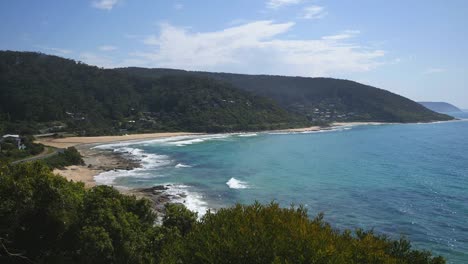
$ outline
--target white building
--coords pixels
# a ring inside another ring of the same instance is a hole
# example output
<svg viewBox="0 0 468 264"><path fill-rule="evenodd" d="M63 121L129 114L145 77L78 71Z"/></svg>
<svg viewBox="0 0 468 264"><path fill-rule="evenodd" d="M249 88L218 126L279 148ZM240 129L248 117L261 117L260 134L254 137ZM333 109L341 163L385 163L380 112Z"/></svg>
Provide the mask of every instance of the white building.
<svg viewBox="0 0 468 264"><path fill-rule="evenodd" d="M4 134L0 140L0 142L1 142L8 138L12 138L16 140L18 149L20 150L24 150L26 148L25 145L23 145L21 141L21 137L19 135L13 134L6 134L5 136ZM1 147L0 145L0 149L1 151Z"/></svg>

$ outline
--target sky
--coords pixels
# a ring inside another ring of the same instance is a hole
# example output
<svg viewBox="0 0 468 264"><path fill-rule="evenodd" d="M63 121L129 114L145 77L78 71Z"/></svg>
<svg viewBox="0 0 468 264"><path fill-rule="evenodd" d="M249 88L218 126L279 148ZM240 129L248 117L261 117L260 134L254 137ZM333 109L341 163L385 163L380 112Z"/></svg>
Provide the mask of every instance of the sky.
<svg viewBox="0 0 468 264"><path fill-rule="evenodd" d="M134 66L156 68L170 68L206 71L315 77L328 77L349 79L391 91L418 101L446 101L468 110L468 1L462 0L439 1L423 0L244 0L229 1L215 0L140 0L5 0L0 2L0 50L36 51L68 58L105 68Z"/></svg>

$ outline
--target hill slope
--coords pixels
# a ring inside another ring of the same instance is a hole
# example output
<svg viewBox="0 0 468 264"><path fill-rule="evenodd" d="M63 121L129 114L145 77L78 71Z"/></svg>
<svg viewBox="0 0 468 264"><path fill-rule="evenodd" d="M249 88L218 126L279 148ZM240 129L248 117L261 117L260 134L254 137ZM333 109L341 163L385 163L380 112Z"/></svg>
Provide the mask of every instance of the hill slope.
<svg viewBox="0 0 468 264"><path fill-rule="evenodd" d="M230 85L206 77L192 76L163 76L156 78L133 77L119 71L102 69L70 60L38 53L16 52L0 52L0 131L10 132L14 131L36 133L41 127L43 132L50 131L50 128L76 131L84 135L109 134L131 131L177 131L177 130L210 132L285 128L306 125L305 119L293 115L284 110L272 101L235 88Z"/></svg>
<svg viewBox="0 0 468 264"><path fill-rule="evenodd" d="M443 113L458 112L462 112L462 110L455 106L451 104L444 102L420 102L418 103L429 109L436 112Z"/></svg>
<svg viewBox="0 0 468 264"><path fill-rule="evenodd" d="M280 105L291 112L305 116L311 121L317 122L346 121L370 121L393 122L424 122L454 119L452 117L434 112L411 100L388 91L346 80L327 78L315 78L236 74L222 73L194 72L166 69L124 68L119 70L138 76L155 77L167 74L203 76L223 81L243 90L251 92L261 96L268 97L276 101Z"/></svg>

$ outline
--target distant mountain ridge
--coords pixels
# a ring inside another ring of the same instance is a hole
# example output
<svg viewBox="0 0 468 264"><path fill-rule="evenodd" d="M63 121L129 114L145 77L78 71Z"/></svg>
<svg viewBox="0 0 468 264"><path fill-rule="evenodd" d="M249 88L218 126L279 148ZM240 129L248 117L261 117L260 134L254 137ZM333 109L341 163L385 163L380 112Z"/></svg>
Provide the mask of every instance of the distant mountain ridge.
<svg viewBox="0 0 468 264"><path fill-rule="evenodd" d="M30 52L8 52L0 52L0 133L4 132L43 133L57 131L72 131L82 135L98 135L134 132L175 131L211 132L280 129L309 125L305 118L287 112L271 99L264 98L242 90L237 89L228 84L207 77L191 76L163 76L156 78L134 77L116 70L103 69L60 57Z"/></svg>
<svg viewBox="0 0 468 264"><path fill-rule="evenodd" d="M462 112L462 110L455 106L449 103L445 102L417 102L429 109L436 112L443 113L458 112Z"/></svg>
<svg viewBox="0 0 468 264"><path fill-rule="evenodd" d="M83 135L119 134L130 132L177 131L216 132L279 129L325 124L336 121L422 122L448 120L452 117L434 112L404 97L376 88L350 81L327 78L311 78L200 72L190 72L179 70L133 68L104 69L67 59L35 52L0 51L0 132L42 133L60 131L74 132Z"/></svg>
<svg viewBox="0 0 468 264"><path fill-rule="evenodd" d="M408 122L425 122L447 120L453 119L452 117L432 111L409 99L385 90L358 83L353 81L328 78L318 78L239 74L183 71L185 70L134 68L116 69L140 77L157 77L169 74L181 76L203 76L219 80L232 85L237 88L274 100L288 111L307 117L310 122L355 121Z"/></svg>

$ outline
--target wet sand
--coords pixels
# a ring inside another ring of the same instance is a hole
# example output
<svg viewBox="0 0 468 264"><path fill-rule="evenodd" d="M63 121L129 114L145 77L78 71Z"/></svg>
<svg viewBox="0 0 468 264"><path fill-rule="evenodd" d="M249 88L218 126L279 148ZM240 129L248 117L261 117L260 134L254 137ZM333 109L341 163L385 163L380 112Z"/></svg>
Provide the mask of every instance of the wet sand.
<svg viewBox="0 0 468 264"><path fill-rule="evenodd" d="M125 158L120 155L107 150L93 149L94 146L102 144L136 140L147 140L179 136L200 135L204 135L201 133L175 132L169 133L134 134L121 136L80 137L52 138L41 138L35 142L58 148L76 147L82 156L85 163L85 166L70 166L63 169L57 169L53 172L61 175L70 180L84 182L86 187L90 188L96 185L93 177L103 172L111 170L130 170L140 166L137 162ZM336 127L345 126L368 125L377 125L385 123L373 122L341 122L334 123L329 127L314 126L301 128L267 131L265 132L302 132L328 130Z"/></svg>

